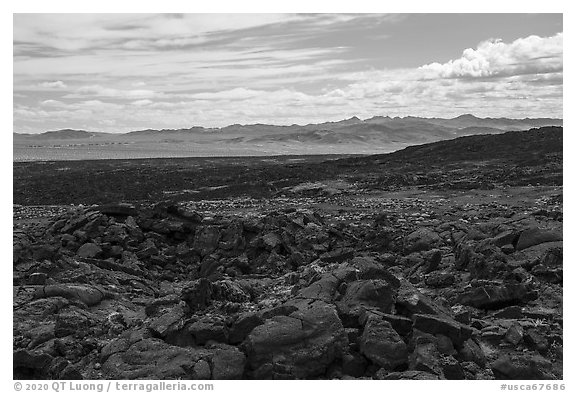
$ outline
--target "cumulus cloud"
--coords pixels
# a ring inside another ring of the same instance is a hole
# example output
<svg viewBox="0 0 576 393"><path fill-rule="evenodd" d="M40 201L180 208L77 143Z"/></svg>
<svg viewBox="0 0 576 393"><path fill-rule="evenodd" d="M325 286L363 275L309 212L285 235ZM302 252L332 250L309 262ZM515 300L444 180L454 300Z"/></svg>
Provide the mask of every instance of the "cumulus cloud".
<svg viewBox="0 0 576 393"><path fill-rule="evenodd" d="M476 49L469 48L463 51L462 57L442 64L436 62L422 66L422 70L428 72L428 76L445 78L486 77L494 77L527 74L552 73L562 71L563 65L563 32L551 37L541 37L534 35L516 40L510 43L506 43L498 39L481 42Z"/></svg>

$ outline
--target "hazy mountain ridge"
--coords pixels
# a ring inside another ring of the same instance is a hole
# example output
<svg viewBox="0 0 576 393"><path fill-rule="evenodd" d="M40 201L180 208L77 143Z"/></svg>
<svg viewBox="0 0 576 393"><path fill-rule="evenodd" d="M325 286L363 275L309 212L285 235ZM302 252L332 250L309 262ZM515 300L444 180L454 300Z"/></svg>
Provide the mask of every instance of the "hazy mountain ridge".
<svg viewBox="0 0 576 393"><path fill-rule="evenodd" d="M41 139L45 140L52 139L82 139L98 137L110 136L114 136L114 134L101 132L94 132L82 130L66 129L61 129L63 130L48 131L38 134L24 134L14 133L14 138L22 139L26 140L31 139Z"/></svg>
<svg viewBox="0 0 576 393"><path fill-rule="evenodd" d="M441 129L451 128L461 130L474 127L490 129L505 129L512 128L519 130L549 125L559 126L563 124L563 119L545 118L530 118L520 119L498 118L480 118L469 114L465 114L451 119L437 118L424 118L411 116L403 117L389 117L377 116L364 120L354 117L340 121L303 125L290 125L286 126L258 124L241 125L237 124L219 128L209 128L197 126L185 129L147 129L115 134L111 133L69 129L49 131L38 134L13 133L17 136L33 139L37 138L50 139L67 139L101 137L136 137L146 135L154 135L163 136L176 134L181 135L190 135L198 133L209 133L215 135L226 135L241 132L247 135L259 134L266 132L274 131L289 134L297 132L304 133L321 130L329 131L345 129L349 132L365 129L369 125L378 125L383 127L382 131L421 127L437 126Z"/></svg>
<svg viewBox="0 0 576 393"><path fill-rule="evenodd" d="M242 125L236 124L220 128L193 127L184 129L148 129L117 134L68 129L37 134L14 134L14 160L38 160L128 158L269 155L300 154L374 154L390 152L414 145L478 134L498 134L510 131L521 131L544 126L562 126L562 119L533 119L479 118L468 114L449 119L436 118L376 116L365 120L354 117L340 121L315 124L282 126L261 124Z"/></svg>

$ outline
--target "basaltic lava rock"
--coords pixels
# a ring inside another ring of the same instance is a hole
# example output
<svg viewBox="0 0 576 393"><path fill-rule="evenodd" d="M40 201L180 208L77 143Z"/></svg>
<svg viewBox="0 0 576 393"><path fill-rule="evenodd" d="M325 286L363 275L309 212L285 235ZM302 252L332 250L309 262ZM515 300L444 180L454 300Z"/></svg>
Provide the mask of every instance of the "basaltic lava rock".
<svg viewBox="0 0 576 393"><path fill-rule="evenodd" d="M470 170L476 156L492 160L507 159L506 154L486 158L474 149L462 155L456 146L475 147L480 136L423 147L413 147L388 156L349 158L316 167L296 166L301 177L315 175L313 168L349 170L339 181L349 182L336 193L281 193L294 187L290 165L278 169L277 187L275 198L250 198L244 195L212 200L118 203L52 208L52 215L42 216L35 210L18 222L13 234L13 375L15 379L368 379L397 380L424 379L561 379L563 346L562 292L563 278L562 199L554 185L538 189L542 196L530 199L528 190L557 168L559 154L541 131L519 137L543 155L519 155L524 158L508 171L484 161ZM504 152L517 147L516 134L499 137L493 148ZM534 157L543 157L544 164L528 165ZM273 177L276 172L265 166L257 169ZM432 153L437 149L445 149L442 160ZM22 204L16 210L24 215L28 208ZM407 171L389 173L389 167Z"/></svg>

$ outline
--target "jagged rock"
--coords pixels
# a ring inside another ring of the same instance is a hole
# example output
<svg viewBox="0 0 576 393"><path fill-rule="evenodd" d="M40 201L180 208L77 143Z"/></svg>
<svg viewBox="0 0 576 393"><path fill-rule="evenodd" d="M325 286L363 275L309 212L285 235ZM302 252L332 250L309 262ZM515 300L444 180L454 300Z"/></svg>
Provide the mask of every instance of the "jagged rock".
<svg viewBox="0 0 576 393"><path fill-rule="evenodd" d="M206 360L202 359L201 359L197 361L192 370L192 379L199 380L208 380L212 378L212 372L210 366L210 365Z"/></svg>
<svg viewBox="0 0 576 393"><path fill-rule="evenodd" d="M308 301L303 302L301 301L295 301L293 302L289 301L278 306L267 309L262 310L258 313L261 317L264 320L272 318L276 316L288 316L293 313L297 311L302 307L306 307L308 305Z"/></svg>
<svg viewBox="0 0 576 393"><path fill-rule="evenodd" d="M294 312L288 316L277 316L269 319L263 324L253 329L246 339L248 364L255 378L261 379L268 378L311 378L323 374L335 359L342 356L343 350L348 344L344 329L333 306L320 301L315 301L308 306Z"/></svg>
<svg viewBox="0 0 576 393"><path fill-rule="evenodd" d="M38 346L54 338L55 338L55 323L42 323L24 332L24 335L30 339L30 343L28 344L27 349L33 349Z"/></svg>
<svg viewBox="0 0 576 393"><path fill-rule="evenodd" d="M408 235L404 240L404 248L409 252L426 251L438 246L442 244L442 240L440 236L434 231L430 229L426 228L420 228Z"/></svg>
<svg viewBox="0 0 576 393"><path fill-rule="evenodd" d="M533 268L530 272L535 276L537 276L540 280L556 284L561 284L563 281L563 268L550 268L542 265L538 265Z"/></svg>
<svg viewBox="0 0 576 393"><path fill-rule="evenodd" d="M458 361L452 356L448 356L440 358L440 366L442 370L442 373L447 380L461 380L465 379L465 375L462 367Z"/></svg>
<svg viewBox="0 0 576 393"><path fill-rule="evenodd" d="M212 302L212 298L213 288L212 284L209 280L205 278L201 278L201 279L191 282L189 286L185 287L182 291L181 297L183 301L185 301L189 308L191 312L195 312L203 309L209 306Z"/></svg>
<svg viewBox="0 0 576 393"><path fill-rule="evenodd" d="M212 283L212 298L215 300L223 300L236 303L241 303L249 301L251 296L248 289L242 286L238 283L231 280L221 280Z"/></svg>
<svg viewBox="0 0 576 393"><path fill-rule="evenodd" d="M272 250L276 249L280 246L282 245L282 238L277 234L273 232L269 232L262 236L261 240L262 242L263 247L268 250Z"/></svg>
<svg viewBox="0 0 576 393"><path fill-rule="evenodd" d="M538 296L534 291L530 290L525 284L519 283L505 283L498 285L484 285L468 289L458 297L457 302L466 305L482 309L498 309L513 305L522 304L534 299Z"/></svg>
<svg viewBox="0 0 576 393"><path fill-rule="evenodd" d="M320 300L327 302L330 302L334 297L337 291L340 280L332 274L327 274L329 275L324 275L321 279L313 283L307 287L299 291L297 295L298 298L302 298Z"/></svg>
<svg viewBox="0 0 576 393"><path fill-rule="evenodd" d="M103 250L97 245L93 243L86 243L80 247L77 252L77 256L84 258L94 258L100 255L101 255Z"/></svg>
<svg viewBox="0 0 576 393"><path fill-rule="evenodd" d="M371 315L367 321L362 335L360 339L360 352L371 361L380 366L388 370L392 370L400 366L405 365L408 361L408 353L406 345L398 333L395 331L390 323L375 315Z"/></svg>
<svg viewBox="0 0 576 393"><path fill-rule="evenodd" d="M53 357L46 353L39 353L21 349L14 352L13 355L13 379L43 379L48 377L48 369L53 360Z"/></svg>
<svg viewBox="0 0 576 393"><path fill-rule="evenodd" d="M515 305L517 306L512 306L506 307L494 313L493 315L495 318L516 319L521 319L523 316L522 307Z"/></svg>
<svg viewBox="0 0 576 393"><path fill-rule="evenodd" d="M506 230L491 238L491 242L496 246L501 248L507 245L512 245L515 241L519 235L513 231L511 230Z"/></svg>
<svg viewBox="0 0 576 393"><path fill-rule="evenodd" d="M56 317L56 323L54 329L54 333L56 337L62 337L74 334L78 334L85 335L89 333L89 328L97 323L91 318L90 314L79 309L68 309L59 313Z"/></svg>
<svg viewBox="0 0 576 393"><path fill-rule="evenodd" d="M215 280L222 277L222 267L224 262L218 254L211 254L204 257L200 265L199 272L198 272L200 277L207 278L211 280Z"/></svg>
<svg viewBox="0 0 576 393"><path fill-rule="evenodd" d="M495 278L503 272L511 269L508 265L506 256L499 247L492 244L489 238L480 242L470 241L464 241L459 243L455 251L455 268L469 271L474 278Z"/></svg>
<svg viewBox="0 0 576 393"><path fill-rule="evenodd" d="M127 350L114 353L108 357L106 361L102 364L102 371L111 378L118 379L175 379L177 378L188 379L192 377L195 364L207 353L190 348L183 348L170 345L158 339L147 338L136 342L130 346Z"/></svg>
<svg viewBox="0 0 576 393"><path fill-rule="evenodd" d="M455 282L455 278L454 274L447 272L436 271L431 273L427 275L425 279L425 283L429 286L436 288L442 288L450 286Z"/></svg>
<svg viewBox="0 0 576 393"><path fill-rule="evenodd" d="M513 245L511 244L507 244L505 245L500 247L501 250L504 254L509 255L515 252L515 249Z"/></svg>
<svg viewBox="0 0 576 393"><path fill-rule="evenodd" d="M56 254L58 249L56 246L48 244L34 244L29 247L30 251L32 255L31 256L32 259L37 261L44 260L54 260Z"/></svg>
<svg viewBox="0 0 576 393"><path fill-rule="evenodd" d="M33 285L45 285L48 275L45 273L33 273L29 276L28 280L28 284Z"/></svg>
<svg viewBox="0 0 576 393"><path fill-rule="evenodd" d="M369 257L356 257L350 262L350 266L357 270L355 279L378 279L387 281L394 289L398 289L400 286L400 280L395 275L390 272L386 266Z"/></svg>
<svg viewBox="0 0 576 393"><path fill-rule="evenodd" d="M350 283L341 301L350 307L359 306L375 307L381 311L387 313L391 313L396 297L396 291L387 281L381 280L361 280Z"/></svg>
<svg viewBox="0 0 576 393"><path fill-rule="evenodd" d="M516 323L515 323L510 326L506 332L505 336L505 340L510 343L514 345L517 345L522 341L523 337L523 330L520 324Z"/></svg>
<svg viewBox="0 0 576 393"><path fill-rule="evenodd" d="M354 254L354 250L350 248L341 248L322 254L320 257L321 260L326 263L341 263L353 258Z"/></svg>
<svg viewBox="0 0 576 393"><path fill-rule="evenodd" d="M435 340L426 339L425 337L417 337L413 352L409 355L409 369L412 370L424 371L436 375L441 375L440 358L440 353L438 350Z"/></svg>
<svg viewBox="0 0 576 393"><path fill-rule="evenodd" d="M355 352L351 353L347 353L343 355L342 364L342 374L358 378L363 376L365 374L368 363L365 357Z"/></svg>
<svg viewBox="0 0 576 393"><path fill-rule="evenodd" d="M205 256L210 254L215 251L218 246L220 238L220 229L216 226L202 226L197 229L194 239L193 249L197 251L201 256Z"/></svg>
<svg viewBox="0 0 576 393"><path fill-rule="evenodd" d="M520 236L516 245L516 249L519 251L542 243L562 241L562 235L560 232L541 229L539 228L530 228L521 232Z"/></svg>
<svg viewBox="0 0 576 393"><path fill-rule="evenodd" d="M455 305L450 308L452 312L455 320L466 325L469 325L471 321L471 313L467 306L464 306L460 304Z"/></svg>
<svg viewBox="0 0 576 393"><path fill-rule="evenodd" d="M459 360L473 362L479 366L483 368L486 364L486 357L483 351L479 345L472 339L467 339L463 344L459 351Z"/></svg>
<svg viewBox="0 0 576 393"><path fill-rule="evenodd" d="M219 248L224 251L228 253L227 255L236 255L240 254L242 250L246 247L246 243L245 239L243 235L244 230L242 222L238 221L234 221L222 231L220 236L219 243Z"/></svg>
<svg viewBox="0 0 576 393"><path fill-rule="evenodd" d="M524 335L524 340L528 347L537 350L541 354L545 354L549 347L548 341L545 336L542 335L537 332L536 329L527 329Z"/></svg>
<svg viewBox="0 0 576 393"><path fill-rule="evenodd" d="M398 293L396 301L396 308L402 315L411 316L415 314L449 315L450 311L440 305L436 304L432 299L422 293L413 285L406 280L402 280Z"/></svg>
<svg viewBox="0 0 576 393"><path fill-rule="evenodd" d="M50 285L38 288L33 296L36 298L61 297L68 299L82 302L88 306L98 305L104 298L112 296L109 292L91 286L81 285L66 285L62 284L60 285Z"/></svg>
<svg viewBox="0 0 576 393"><path fill-rule="evenodd" d="M214 341L224 343L228 343L228 330L224 319L221 317L213 315L215 316L206 316L199 320L187 326L186 331L190 333L194 338L197 345L203 345L210 341Z"/></svg>
<svg viewBox="0 0 576 393"><path fill-rule="evenodd" d="M546 242L526 248L516 252L508 257L507 263L513 267L520 267L531 268L537 265L540 265L548 267L557 267L562 265L563 243L562 241L558 241L554 242Z"/></svg>
<svg viewBox="0 0 576 393"><path fill-rule="evenodd" d="M110 260L97 259L91 258L82 258L81 261L85 263L91 264L99 267L103 269L115 271L122 272L135 276L141 277L142 276L146 276L146 273L136 265L126 260L125 262L121 264ZM124 252L123 255L127 255Z"/></svg>
<svg viewBox="0 0 576 393"><path fill-rule="evenodd" d="M427 274L432 272L437 269L440 264L442 260L442 255L441 251L437 249L434 249L424 253L425 269L424 273Z"/></svg>
<svg viewBox="0 0 576 393"><path fill-rule="evenodd" d="M254 328L264 323L264 319L256 312L247 312L241 314L232 325L229 332L229 342L232 344L237 344L242 342Z"/></svg>
<svg viewBox="0 0 576 393"><path fill-rule="evenodd" d="M425 314L414 314L413 319L414 323L413 328L431 334L442 334L450 338L455 345L459 346L472 336L473 329L446 316Z"/></svg>
<svg viewBox="0 0 576 393"><path fill-rule="evenodd" d="M140 259L145 259L149 258L153 256L157 256L160 252L159 250L151 239L148 239L148 241L142 245L140 249L137 251L136 256Z"/></svg>
<svg viewBox="0 0 576 393"><path fill-rule="evenodd" d="M445 335L443 334L437 334L435 335L437 347L440 353L444 355L454 355L457 353L454 347L454 345L451 339Z"/></svg>
<svg viewBox="0 0 576 393"><path fill-rule="evenodd" d="M242 352L233 346L228 346L220 345L217 349L213 350L211 362L212 368L212 378L216 380L229 380L242 379L244 373L246 358Z"/></svg>
<svg viewBox="0 0 576 393"><path fill-rule="evenodd" d="M505 355L501 356L490 365L496 379L529 380L540 380L553 379L554 377L551 371L552 364L541 356L539 355L525 354L509 356Z"/></svg>
<svg viewBox="0 0 576 393"><path fill-rule="evenodd" d="M367 310L362 310L359 317L359 321L360 325L364 326L368 320L371 315L375 315L390 323L393 328L402 336L408 336L412 331L412 319L398 315L389 314L381 312L376 310L369 309Z"/></svg>
<svg viewBox="0 0 576 393"><path fill-rule="evenodd" d="M161 337L166 337L170 332L178 329L180 324L182 324L185 314L184 308L177 304L173 307L165 309L163 313L153 318L149 324L149 328L157 335Z"/></svg>

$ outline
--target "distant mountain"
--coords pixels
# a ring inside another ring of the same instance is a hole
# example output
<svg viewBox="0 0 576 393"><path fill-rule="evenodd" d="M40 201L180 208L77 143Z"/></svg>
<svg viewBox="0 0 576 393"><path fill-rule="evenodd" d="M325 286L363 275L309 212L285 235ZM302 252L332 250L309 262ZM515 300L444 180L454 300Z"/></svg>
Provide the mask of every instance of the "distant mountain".
<svg viewBox="0 0 576 393"><path fill-rule="evenodd" d="M49 131L38 134L21 134L15 133L14 136L18 138L25 139L31 139L48 140L52 139L56 140L77 139L82 139L107 136L111 136L115 134L99 132L92 132L83 130L65 129L61 129L63 130Z"/></svg>
<svg viewBox="0 0 576 393"><path fill-rule="evenodd" d="M516 119L500 118L479 118L469 113L451 119L437 118L375 116L365 120L354 117L340 121L315 124L282 126L262 124L240 125L236 124L220 128L195 127L179 129L149 129L117 134L67 129L36 134L14 134L15 159L19 159L16 152L25 154L22 159L34 159L38 156L23 150L44 148L43 157L52 158L49 148L58 148L58 153L54 159L62 159L66 152L62 149L77 150L67 155L75 159L96 158L140 158L163 157L305 154L372 154L392 152L413 145L457 138L463 136L483 134L498 134L510 131L522 131L537 127L550 126L562 126L562 119L535 118Z"/></svg>

